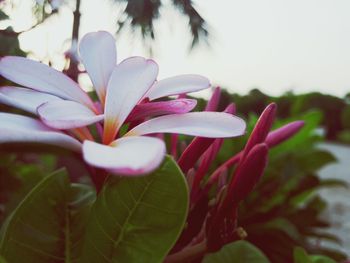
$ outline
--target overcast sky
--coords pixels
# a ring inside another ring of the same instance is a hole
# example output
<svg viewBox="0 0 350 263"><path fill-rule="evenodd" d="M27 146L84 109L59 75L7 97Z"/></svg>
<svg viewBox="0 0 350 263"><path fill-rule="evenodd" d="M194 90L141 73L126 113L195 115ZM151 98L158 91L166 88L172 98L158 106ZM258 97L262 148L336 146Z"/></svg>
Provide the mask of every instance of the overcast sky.
<svg viewBox="0 0 350 263"><path fill-rule="evenodd" d="M190 39L188 33L187 22L178 12L168 8L162 9L162 17L156 26L157 40L154 44L154 58L160 66L160 78L166 77L182 73L198 73L209 77L213 84L218 84L235 92L245 93L255 86L270 94L278 95L291 89L298 93L310 91L319 91L342 96L350 91L350 0L206 0L195 1L199 10L211 27L211 48L202 45L189 54L188 50ZM23 48L34 53L37 58L42 59L47 56L53 58L58 68L63 66L59 55L69 44L62 44L64 40L70 37L72 18L71 7L60 8L59 16L51 19L47 26L39 28L22 36L21 43ZM100 30L115 31L115 21L121 9L112 8L109 0L82 0L81 34L91 31ZM150 56L140 41L125 33L118 38L117 44L119 60L131 55ZM13 16L17 29L26 27L31 19L22 12ZM24 7L29 1L22 0L20 4Z"/></svg>

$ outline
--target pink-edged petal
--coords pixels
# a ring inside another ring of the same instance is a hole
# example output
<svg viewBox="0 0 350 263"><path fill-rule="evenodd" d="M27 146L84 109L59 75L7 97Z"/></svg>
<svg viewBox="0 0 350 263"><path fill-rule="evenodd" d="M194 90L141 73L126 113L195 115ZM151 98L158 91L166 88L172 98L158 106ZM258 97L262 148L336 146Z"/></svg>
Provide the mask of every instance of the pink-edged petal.
<svg viewBox="0 0 350 263"><path fill-rule="evenodd" d="M191 142L185 149L181 155L178 161L178 164L182 171L186 174L189 169L192 168L202 155L213 143L216 139L215 138L211 138L195 137ZM233 104L229 104L226 108L224 112L231 114L233 114L235 110Z"/></svg>
<svg viewBox="0 0 350 263"><path fill-rule="evenodd" d="M196 105L197 101L193 99L176 99L174 100L157 102L153 102L143 103L136 106L130 114L127 119L127 121L132 121L142 119L146 117L151 117L163 115L174 114L186 113L192 110Z"/></svg>
<svg viewBox="0 0 350 263"><path fill-rule="evenodd" d="M148 97L151 100L155 100L155 99L172 95L178 95L184 93L188 93L206 89L210 87L210 83L208 79L202 76L198 75L190 74L185 75L181 75L164 79L159 81L155 83L147 93L144 97Z"/></svg>
<svg viewBox="0 0 350 263"><path fill-rule="evenodd" d="M134 176L147 174L157 168L161 163L165 155L165 144L159 139L151 137L141 136L143 137L131 137L121 138L115 141L110 145L99 144L91 141L84 141L83 148L83 155L86 162L92 166L105 169L114 174Z"/></svg>
<svg viewBox="0 0 350 263"><path fill-rule="evenodd" d="M152 60L148 60L141 57L132 57L121 62L113 71L108 84L105 107L105 120L104 125L105 125L103 138L104 144L108 144L113 141L119 129L137 103L138 103L154 82L158 73L158 65Z"/></svg>
<svg viewBox="0 0 350 263"><path fill-rule="evenodd" d="M24 88L16 87L12 87L6 86L0 88L0 103L15 107L34 114L37 114L37 108L42 104L51 101L57 101L62 99L53 95L32 90Z"/></svg>
<svg viewBox="0 0 350 263"><path fill-rule="evenodd" d="M117 55L116 51L115 40L113 36L109 33L104 31L99 31L97 32L89 33L84 36L81 41L79 46L79 50L80 56L85 68L89 75L93 84L100 101L104 104L106 94L106 90L110 76L116 64L116 59Z"/></svg>
<svg viewBox="0 0 350 263"><path fill-rule="evenodd" d="M81 149L81 143L72 137L58 131L56 131L46 126L38 120L25 116L15 114L5 113L0 113L0 143L27 142L41 143L53 145L58 146L79 152Z"/></svg>
<svg viewBox="0 0 350 263"><path fill-rule="evenodd" d="M62 73L42 63L22 57L11 56L7 56L0 59L0 75L14 82L29 88L42 92L48 93L62 98L79 102L93 109L94 107L92 102L87 93L82 90L77 83Z"/></svg>
<svg viewBox="0 0 350 263"><path fill-rule="evenodd" d="M46 125L56 129L71 129L86 126L103 120L104 116L102 115L97 115L92 111L88 108L81 104L73 101L67 101L63 100L59 101L49 102L42 105L37 109L39 115L41 119Z"/></svg>
<svg viewBox="0 0 350 263"><path fill-rule="evenodd" d="M244 121L241 119L228 113L220 112L191 112L191 113L168 115L155 118L142 123L131 130L125 136L135 136L154 133L177 133L210 138L220 138L240 136L240 135L244 134L246 126Z"/></svg>

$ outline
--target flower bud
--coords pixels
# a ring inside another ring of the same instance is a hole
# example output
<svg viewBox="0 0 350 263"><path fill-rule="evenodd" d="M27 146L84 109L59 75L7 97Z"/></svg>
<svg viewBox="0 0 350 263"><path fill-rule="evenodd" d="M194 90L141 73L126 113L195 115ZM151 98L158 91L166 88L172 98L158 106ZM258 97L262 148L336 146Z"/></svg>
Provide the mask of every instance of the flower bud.
<svg viewBox="0 0 350 263"><path fill-rule="evenodd" d="M268 105L260 116L256 124L254 129L251 134L245 147L242 158L243 160L246 156L255 145L264 142L272 126L273 122L274 121L277 107L275 103L272 103Z"/></svg>
<svg viewBox="0 0 350 263"><path fill-rule="evenodd" d="M287 124L269 133L266 139L266 142L270 148L281 143L285 141L297 133L304 125L304 121L296 121Z"/></svg>
<svg viewBox="0 0 350 263"><path fill-rule="evenodd" d="M247 196L253 189L263 174L265 168L267 163L268 157L268 148L266 143L262 143L254 146L248 154L246 158L240 165L237 169L233 179L229 187L228 194L226 198L226 203L238 203L246 198Z"/></svg>

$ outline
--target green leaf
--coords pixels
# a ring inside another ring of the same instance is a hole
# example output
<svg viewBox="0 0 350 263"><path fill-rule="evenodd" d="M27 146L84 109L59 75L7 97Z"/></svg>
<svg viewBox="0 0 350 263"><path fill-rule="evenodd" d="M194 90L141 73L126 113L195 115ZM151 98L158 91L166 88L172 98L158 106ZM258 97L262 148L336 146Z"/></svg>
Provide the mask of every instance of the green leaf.
<svg viewBox="0 0 350 263"><path fill-rule="evenodd" d="M322 118L322 113L317 111L311 111L302 116L298 117L298 119L303 120L305 123L304 127L296 134L292 137L286 141L279 145L271 149L271 154L275 156L285 153L295 151L299 153L301 149L309 148L316 140L315 136L316 130L319 126ZM286 120L287 123L291 120ZM285 123L281 123L281 125L283 124Z"/></svg>
<svg viewBox="0 0 350 263"><path fill-rule="evenodd" d="M0 211L0 223L1 225L4 221L18 205L29 192L48 174L43 171L35 164L22 163L15 160L12 155L0 155L0 159L3 161L0 165L0 205L2 208Z"/></svg>
<svg viewBox="0 0 350 263"><path fill-rule="evenodd" d="M295 247L293 253L294 259L294 263L312 263L312 261L309 257L307 253L304 249L300 247Z"/></svg>
<svg viewBox="0 0 350 263"><path fill-rule="evenodd" d="M7 263L5 259L0 255L0 263Z"/></svg>
<svg viewBox="0 0 350 263"><path fill-rule="evenodd" d="M270 220L266 223L263 224L263 227L269 229L267 230L274 229L279 230L285 233L293 239L296 240L299 238L300 238L300 234L298 231L298 230L294 224L287 219L285 218L279 217Z"/></svg>
<svg viewBox="0 0 350 263"><path fill-rule="evenodd" d="M81 185L70 185L66 172L62 169L46 177L35 186L22 201L7 220L1 230L0 249L0 253L8 262L44 263L55 262L75 262L80 255L86 220L92 203L95 198L94 193L89 187Z"/></svg>
<svg viewBox="0 0 350 263"><path fill-rule="evenodd" d="M295 248L294 249L294 263L335 263L337 262L327 256L319 255L308 255L306 251L302 248L301 247L297 247Z"/></svg>
<svg viewBox="0 0 350 263"><path fill-rule="evenodd" d="M337 179L322 179L322 181L320 183L320 187L325 187L329 188L334 187L341 187L346 189L350 187L349 186L345 180Z"/></svg>
<svg viewBox="0 0 350 263"><path fill-rule="evenodd" d="M224 246L220 251L208 255L204 258L203 263L224 263L228 262L243 263L268 263L270 262L266 256L256 247L252 244L246 241L237 241Z"/></svg>
<svg viewBox="0 0 350 263"><path fill-rule="evenodd" d="M314 255L309 257L311 258L311 259L313 263L335 263L337 262L332 259L328 257L320 255Z"/></svg>
<svg viewBox="0 0 350 263"><path fill-rule="evenodd" d="M304 171L310 171L310 172L319 170L321 168L329 164L336 162L337 160L332 153L329 152L324 150L314 150L303 154L302 152L300 155L301 159L301 164L304 168Z"/></svg>
<svg viewBox="0 0 350 263"><path fill-rule="evenodd" d="M20 49L19 42L17 35L12 29L12 28L9 27L4 30L5 33L10 33L8 34L0 34L0 44L1 42L0 49L0 56L13 55L25 56L25 53ZM5 84L8 83L7 81Z"/></svg>
<svg viewBox="0 0 350 263"><path fill-rule="evenodd" d="M134 262L150 263L162 262L165 257L176 241L182 231L188 210L188 191L187 184L182 173L176 164L169 156L166 159L160 168L147 176L131 178L124 177L120 178L111 177L100 193L91 211L82 258L82 262Z"/></svg>

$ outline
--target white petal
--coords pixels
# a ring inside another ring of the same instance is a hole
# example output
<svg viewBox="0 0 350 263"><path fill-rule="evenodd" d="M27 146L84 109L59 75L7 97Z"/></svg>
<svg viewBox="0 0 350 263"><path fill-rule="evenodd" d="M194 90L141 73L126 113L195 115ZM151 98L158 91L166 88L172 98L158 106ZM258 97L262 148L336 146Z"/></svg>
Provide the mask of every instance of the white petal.
<svg viewBox="0 0 350 263"><path fill-rule="evenodd" d="M82 90L77 83L62 73L42 63L21 57L11 56L1 58L0 63L0 75L14 82L29 88L42 92L48 93L66 99L80 102L93 109L93 104L87 93Z"/></svg>
<svg viewBox="0 0 350 263"><path fill-rule="evenodd" d="M24 88L16 87L11 87L8 86L0 88L0 103L15 107L34 114L37 114L37 108L42 104L51 101L56 101L61 100L60 98L49 94L36 91Z"/></svg>
<svg viewBox="0 0 350 263"><path fill-rule="evenodd" d="M114 70L108 84L105 108L105 114L104 143L107 144L114 140L115 135L129 114L135 106L144 95L154 82L158 73L158 65L152 60L147 60L141 57L132 57L121 62Z"/></svg>
<svg viewBox="0 0 350 263"><path fill-rule="evenodd" d="M38 113L42 121L47 125L53 128L60 129L69 129L81 127L89 125L103 120L104 116L102 115L97 115L88 108L81 104L76 102L70 101L59 101L49 102L44 104L38 107Z"/></svg>
<svg viewBox="0 0 350 263"><path fill-rule="evenodd" d="M105 169L115 174L131 175L140 175L148 173L157 168L161 163L165 155L165 146L162 140L156 138L143 136L144 137L130 137L118 139L112 143L113 146L100 144L90 141L84 141L83 148L83 155L86 162L93 166Z"/></svg>
<svg viewBox="0 0 350 263"><path fill-rule="evenodd" d="M147 93L145 97L147 97L151 100L154 100L158 98L172 95L176 95L193 92L209 88L210 87L210 83L208 79L199 75L189 74L187 75L181 75L164 79L159 81L155 83Z"/></svg>
<svg viewBox="0 0 350 263"><path fill-rule="evenodd" d="M7 113L0 113L0 143L27 142L42 143L59 146L65 148L75 151L81 151L81 143L72 137L58 131L56 131L46 126L38 120L25 116Z"/></svg>
<svg viewBox="0 0 350 263"><path fill-rule="evenodd" d="M154 133L176 133L202 137L215 138L235 137L244 134L246 125L242 119L227 113L221 112L191 112L191 113L168 115L155 118L142 123L131 130L125 136L135 136Z"/></svg>
<svg viewBox="0 0 350 263"><path fill-rule="evenodd" d="M116 65L116 53L115 40L113 36L109 33L104 31L95 32L86 34L82 39L79 46L79 50L81 59L90 77L101 102L104 103L106 92L107 85L111 74L113 70Z"/></svg>

